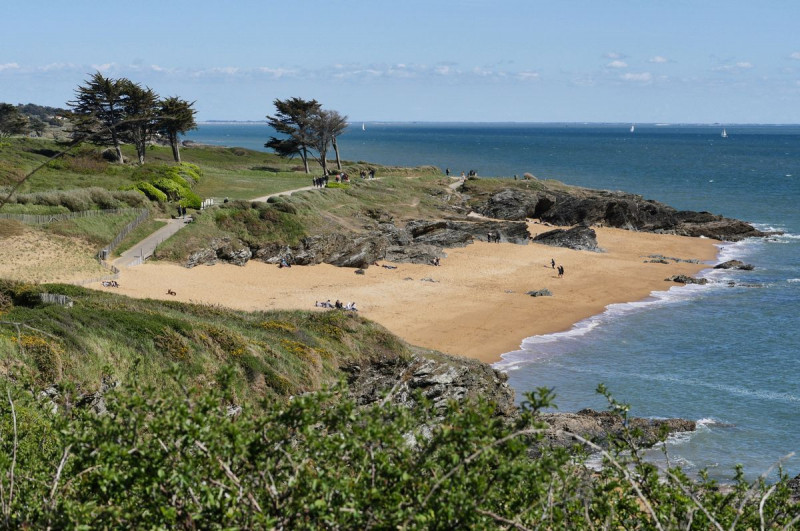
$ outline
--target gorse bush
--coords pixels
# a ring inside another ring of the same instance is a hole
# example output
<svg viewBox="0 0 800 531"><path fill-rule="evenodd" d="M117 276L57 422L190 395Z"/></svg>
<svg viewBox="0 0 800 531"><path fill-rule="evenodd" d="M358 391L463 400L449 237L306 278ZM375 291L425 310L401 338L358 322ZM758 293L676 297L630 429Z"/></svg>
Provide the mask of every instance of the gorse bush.
<svg viewBox="0 0 800 531"><path fill-rule="evenodd" d="M544 426L538 419L538 410L551 405L552 396L546 389L527 395L520 416L510 421L496 415L492 404L468 402L437 410L418 396L420 406L412 410L387 400L359 408L341 387L274 402L259 410L233 408L224 370L217 386L205 389L176 386L181 392L129 387L106 393L104 416L65 406L72 398L68 389L58 396L37 398L17 387L6 387L0 407L0 474L4 528L79 528L406 529L791 529L800 517L800 507L792 503L785 480L771 487L760 481L749 485L739 475L726 491L709 482L692 483L675 468L659 475L654 467L641 461L623 436L614 451L606 454L603 471L591 474L576 457L563 449L543 451L538 458L529 458L530 444L542 441Z"/></svg>

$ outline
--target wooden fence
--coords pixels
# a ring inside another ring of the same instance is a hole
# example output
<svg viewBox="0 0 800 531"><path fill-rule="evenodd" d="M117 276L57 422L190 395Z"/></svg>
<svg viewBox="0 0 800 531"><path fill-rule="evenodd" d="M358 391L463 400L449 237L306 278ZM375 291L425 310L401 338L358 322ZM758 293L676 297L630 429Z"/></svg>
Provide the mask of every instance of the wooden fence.
<svg viewBox="0 0 800 531"><path fill-rule="evenodd" d="M105 247L98 252L98 257L101 261L108 257L127 235L139 225L149 218L150 212L148 209L141 209L139 216L124 227L118 235Z"/></svg>
<svg viewBox="0 0 800 531"><path fill-rule="evenodd" d="M69 297L65 295L58 294L44 293L40 293L39 295L42 302L49 304L57 304L68 307L73 307L73 300Z"/></svg>

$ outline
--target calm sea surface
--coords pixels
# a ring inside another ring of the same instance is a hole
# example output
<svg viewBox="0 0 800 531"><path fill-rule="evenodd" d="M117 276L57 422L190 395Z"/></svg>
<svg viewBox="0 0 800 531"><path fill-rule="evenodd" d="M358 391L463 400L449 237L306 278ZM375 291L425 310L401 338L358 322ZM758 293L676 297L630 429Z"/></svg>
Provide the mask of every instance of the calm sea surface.
<svg viewBox="0 0 800 531"><path fill-rule="evenodd" d="M497 367L508 372L512 386L520 393L541 386L554 387L560 411L606 407L605 400L594 392L599 382L607 385L618 400L630 403L633 415L652 417L684 417L701 422L695 434L674 438L668 446L670 457L692 472L707 467L713 478L729 479L737 462L744 465L747 477L756 477L785 455L800 450L800 166L800 126L726 126L728 138L721 138L722 126L690 125L637 125L633 134L629 124L396 124L367 122L364 130L356 123L339 139L343 158L395 165L435 165L456 174L474 169L481 176L509 177L529 172L540 178L555 178L570 184L637 193L682 209L705 210L752 222L760 228L784 231L784 236L720 246L720 259L737 258L757 266L755 272L705 272L712 283L705 286L674 287L637 303L611 306L601 315L577 324L570 332L527 338L518 351L507 353ZM203 124L186 138L205 143L261 149L271 133L265 124ZM800 456L785 460L784 468L791 476L800 473Z"/></svg>

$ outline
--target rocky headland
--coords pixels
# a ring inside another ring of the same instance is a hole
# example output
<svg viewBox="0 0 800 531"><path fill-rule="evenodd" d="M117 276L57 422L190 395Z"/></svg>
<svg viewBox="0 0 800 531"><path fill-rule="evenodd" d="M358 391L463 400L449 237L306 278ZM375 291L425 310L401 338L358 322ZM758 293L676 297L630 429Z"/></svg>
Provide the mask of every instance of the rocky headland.
<svg viewBox="0 0 800 531"><path fill-rule="evenodd" d="M705 212L682 211L639 195L567 186L554 181L509 182L501 179L467 180L458 191L448 194L437 219L397 219L384 211L368 210L359 222L360 229L350 227L309 235L293 246L276 242L255 244L236 237L213 238L191 252L184 263L186 267L223 262L241 265L252 259L276 264L284 260L296 265L329 264L342 267L365 268L379 260L401 263L427 264L436 258L446 258L445 249L463 247L477 240L525 244L532 240L525 222L530 218L555 227L552 231L535 237L532 242L580 250L599 251L592 226L604 226L646 232L710 238L722 241L737 241L749 237L761 237L767 235L745 222Z"/></svg>

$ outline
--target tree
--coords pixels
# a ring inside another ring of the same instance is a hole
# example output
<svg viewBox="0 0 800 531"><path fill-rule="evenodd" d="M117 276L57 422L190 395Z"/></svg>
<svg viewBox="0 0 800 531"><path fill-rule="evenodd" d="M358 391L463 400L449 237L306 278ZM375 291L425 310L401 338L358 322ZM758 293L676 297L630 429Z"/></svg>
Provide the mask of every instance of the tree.
<svg viewBox="0 0 800 531"><path fill-rule="evenodd" d="M147 142L152 136L155 129L158 106L158 95L148 87L142 88L142 85L123 78L123 92L126 96L124 107L125 122L121 130L122 135L125 140L134 143L140 165L144 163Z"/></svg>
<svg viewBox="0 0 800 531"><path fill-rule="evenodd" d="M323 169L323 173L327 175L327 150L332 144L337 152L337 164L339 169L341 169L335 138L346 126L346 117L344 117L336 111L321 110L312 118L310 131L312 141L311 145L318 155L317 159Z"/></svg>
<svg viewBox="0 0 800 531"><path fill-rule="evenodd" d="M345 131L348 125L347 120L347 116L340 114L338 111L333 110L327 111L329 115L328 120L328 126L330 130L331 139L331 143L335 153L337 166L337 169L341 170L342 169L338 145L337 142L337 137Z"/></svg>
<svg viewBox="0 0 800 531"><path fill-rule="evenodd" d="M275 99L274 103L277 112L274 116L267 115L268 123L276 132L286 136L283 138L271 137L264 147L272 149L280 156L291 157L299 155L303 161L305 173L309 173L308 159L309 149L315 143L311 131L312 123L322 108L316 100L305 100L296 97L285 100Z"/></svg>
<svg viewBox="0 0 800 531"><path fill-rule="evenodd" d="M21 114L16 106L8 103L0 103L0 138L4 138L12 135L23 134L27 132L28 128L28 120Z"/></svg>
<svg viewBox="0 0 800 531"><path fill-rule="evenodd" d="M159 122L158 129L167 136L171 146L175 162L181 163L179 149L178 136L196 128L195 116L196 110L192 108L195 102L189 102L176 97L169 97L162 100L159 104Z"/></svg>
<svg viewBox="0 0 800 531"><path fill-rule="evenodd" d="M47 127L47 125L43 120L38 117L31 117L30 120L30 127L32 131L36 133L40 138L44 133Z"/></svg>
<svg viewBox="0 0 800 531"><path fill-rule="evenodd" d="M126 89L130 82L126 79L117 79L105 78L100 72L96 72L83 86L79 86L76 90L76 100L67 103L72 108L77 120L75 125L74 134L77 138L84 138L96 144L113 146L119 163L124 162L120 146L122 129L126 119L126 108L128 96Z"/></svg>

